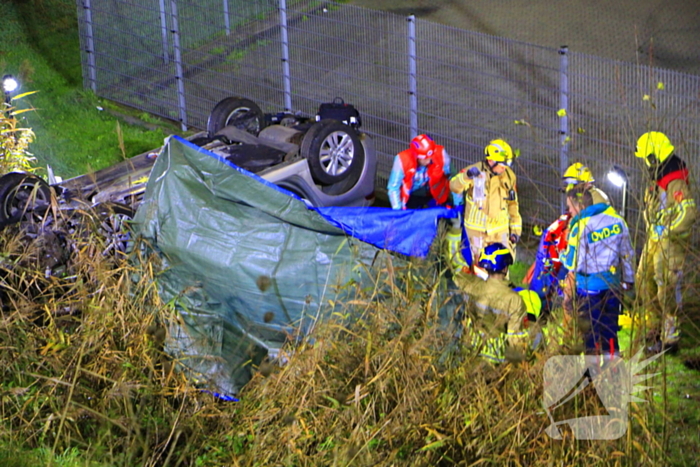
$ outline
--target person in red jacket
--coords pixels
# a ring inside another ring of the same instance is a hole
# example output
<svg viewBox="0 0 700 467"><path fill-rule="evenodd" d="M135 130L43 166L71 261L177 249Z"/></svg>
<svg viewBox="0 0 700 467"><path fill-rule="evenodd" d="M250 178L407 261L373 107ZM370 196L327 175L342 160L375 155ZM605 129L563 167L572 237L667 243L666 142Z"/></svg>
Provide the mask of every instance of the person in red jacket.
<svg viewBox="0 0 700 467"><path fill-rule="evenodd" d="M529 285L529 289L537 293L543 303L542 312L543 318L547 318L551 310L553 299L560 290L558 276L561 266L561 255L566 250L567 244L568 226L572 215L567 212L562 215L547 228L541 237L535 261L526 276L525 281Z"/></svg>
<svg viewBox="0 0 700 467"><path fill-rule="evenodd" d="M393 209L416 209L437 206L444 206L448 204L450 193L449 185L450 171L450 159L444 147L435 143L428 135L422 134L412 139L408 149L401 152L395 157L387 187L389 199Z"/></svg>

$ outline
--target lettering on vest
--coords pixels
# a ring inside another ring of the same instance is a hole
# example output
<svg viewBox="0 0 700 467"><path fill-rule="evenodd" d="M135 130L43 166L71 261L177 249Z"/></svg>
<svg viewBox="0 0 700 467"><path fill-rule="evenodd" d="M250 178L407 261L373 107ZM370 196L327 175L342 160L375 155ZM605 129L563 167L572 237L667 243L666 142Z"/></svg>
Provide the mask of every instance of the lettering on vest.
<svg viewBox="0 0 700 467"><path fill-rule="evenodd" d="M616 223L616 224L599 229L595 231L590 232L588 236L589 243L593 243L604 240L613 236L621 234L623 229L621 223Z"/></svg>

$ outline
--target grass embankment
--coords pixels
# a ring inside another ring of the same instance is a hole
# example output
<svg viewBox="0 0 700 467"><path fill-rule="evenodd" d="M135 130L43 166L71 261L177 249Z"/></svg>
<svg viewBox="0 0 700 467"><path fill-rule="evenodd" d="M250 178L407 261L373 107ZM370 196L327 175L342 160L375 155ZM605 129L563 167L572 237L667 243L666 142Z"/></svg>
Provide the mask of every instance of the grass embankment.
<svg viewBox="0 0 700 467"><path fill-rule="evenodd" d="M103 168L121 160L160 146L164 137L178 131L175 126L97 98L93 93L83 90L82 85L75 2L70 0L31 0L20 2L3 2L0 14L0 75L11 74L19 78L21 88L18 93L39 91L35 94L12 102L19 109L34 108L20 116L21 124L31 128L37 136L30 149L41 166L51 165L57 175L67 178ZM143 120L144 125L130 125L127 121ZM122 136L123 146L119 143L118 126Z"/></svg>
<svg viewBox="0 0 700 467"><path fill-rule="evenodd" d="M493 465L656 465L664 459L660 440L650 427L661 417L657 404L632 404L630 435L617 441L577 442L565 431L563 441L551 440L543 431L551 422L541 407L543 366L547 356L570 351L555 344L530 362L492 367L455 339L444 282L431 262L392 264L390 258L371 275L375 287L357 288L353 301L337 305L333 319L319 328L305 345L287 349L291 359L284 368L263 362L237 403L225 403L203 393L184 380L161 350L166 331L161 324L171 317L172 306L160 302L154 286L156 257L133 262L103 256L99 235L85 235L81 228L65 235L62 254L41 234L35 241L19 240L26 234L13 229L6 230L0 241L5 256L0 267L4 283L0 328L2 383L1 400L3 465L22 467L38 465L150 466L389 465L419 466L488 464ZM592 398L583 397L558 410L558 420L602 411ZM46 258L68 258L63 266L49 265L60 274L46 276ZM88 233L94 231L94 223L83 221Z"/></svg>

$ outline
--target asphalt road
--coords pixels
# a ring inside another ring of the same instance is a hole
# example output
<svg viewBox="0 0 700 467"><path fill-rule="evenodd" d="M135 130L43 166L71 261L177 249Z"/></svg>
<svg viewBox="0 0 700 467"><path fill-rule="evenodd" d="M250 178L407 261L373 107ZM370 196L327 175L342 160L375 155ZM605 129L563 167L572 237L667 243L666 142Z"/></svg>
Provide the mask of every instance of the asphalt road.
<svg viewBox="0 0 700 467"><path fill-rule="evenodd" d="M700 41L700 3L696 0L488 0L352 0L352 4L402 15L409 15L451 26L550 47L569 46L570 50L618 60L646 63L652 62L658 66L700 75L700 53L697 45ZM653 59L648 53L652 51Z"/></svg>

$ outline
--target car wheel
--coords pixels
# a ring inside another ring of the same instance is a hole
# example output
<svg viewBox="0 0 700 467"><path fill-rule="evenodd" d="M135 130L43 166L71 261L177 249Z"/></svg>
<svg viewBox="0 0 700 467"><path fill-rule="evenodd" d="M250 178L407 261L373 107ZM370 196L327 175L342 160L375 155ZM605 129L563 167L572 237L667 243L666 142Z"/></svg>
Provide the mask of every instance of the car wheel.
<svg viewBox="0 0 700 467"><path fill-rule="evenodd" d="M13 172L7 174L0 178L0 224L6 225L12 223L19 222L25 214L30 213L34 216L39 215L43 215L51 204L51 188L43 179L30 174Z"/></svg>
<svg viewBox="0 0 700 467"><path fill-rule="evenodd" d="M294 194L310 205L316 207L320 207L321 203L313 193L308 186L308 183L301 179L294 176L278 184L278 186Z"/></svg>
<svg viewBox="0 0 700 467"><path fill-rule="evenodd" d="M364 148L356 131L343 123L333 120L322 120L311 127L304 136L301 146L301 155L308 160L311 173L315 181L320 184L329 185L342 181L349 177L357 176L362 171L365 161Z"/></svg>
<svg viewBox="0 0 700 467"><path fill-rule="evenodd" d="M133 219L135 212L129 206L113 203L105 203L97 206L96 208L98 219L98 234L104 238L104 248L102 252L103 256L125 256L133 243L133 237L130 223Z"/></svg>
<svg viewBox="0 0 700 467"><path fill-rule="evenodd" d="M239 97L229 97L218 102L211 112L207 122L207 129L210 138L225 127L230 125L257 136L264 126L264 114L257 104L251 100Z"/></svg>

